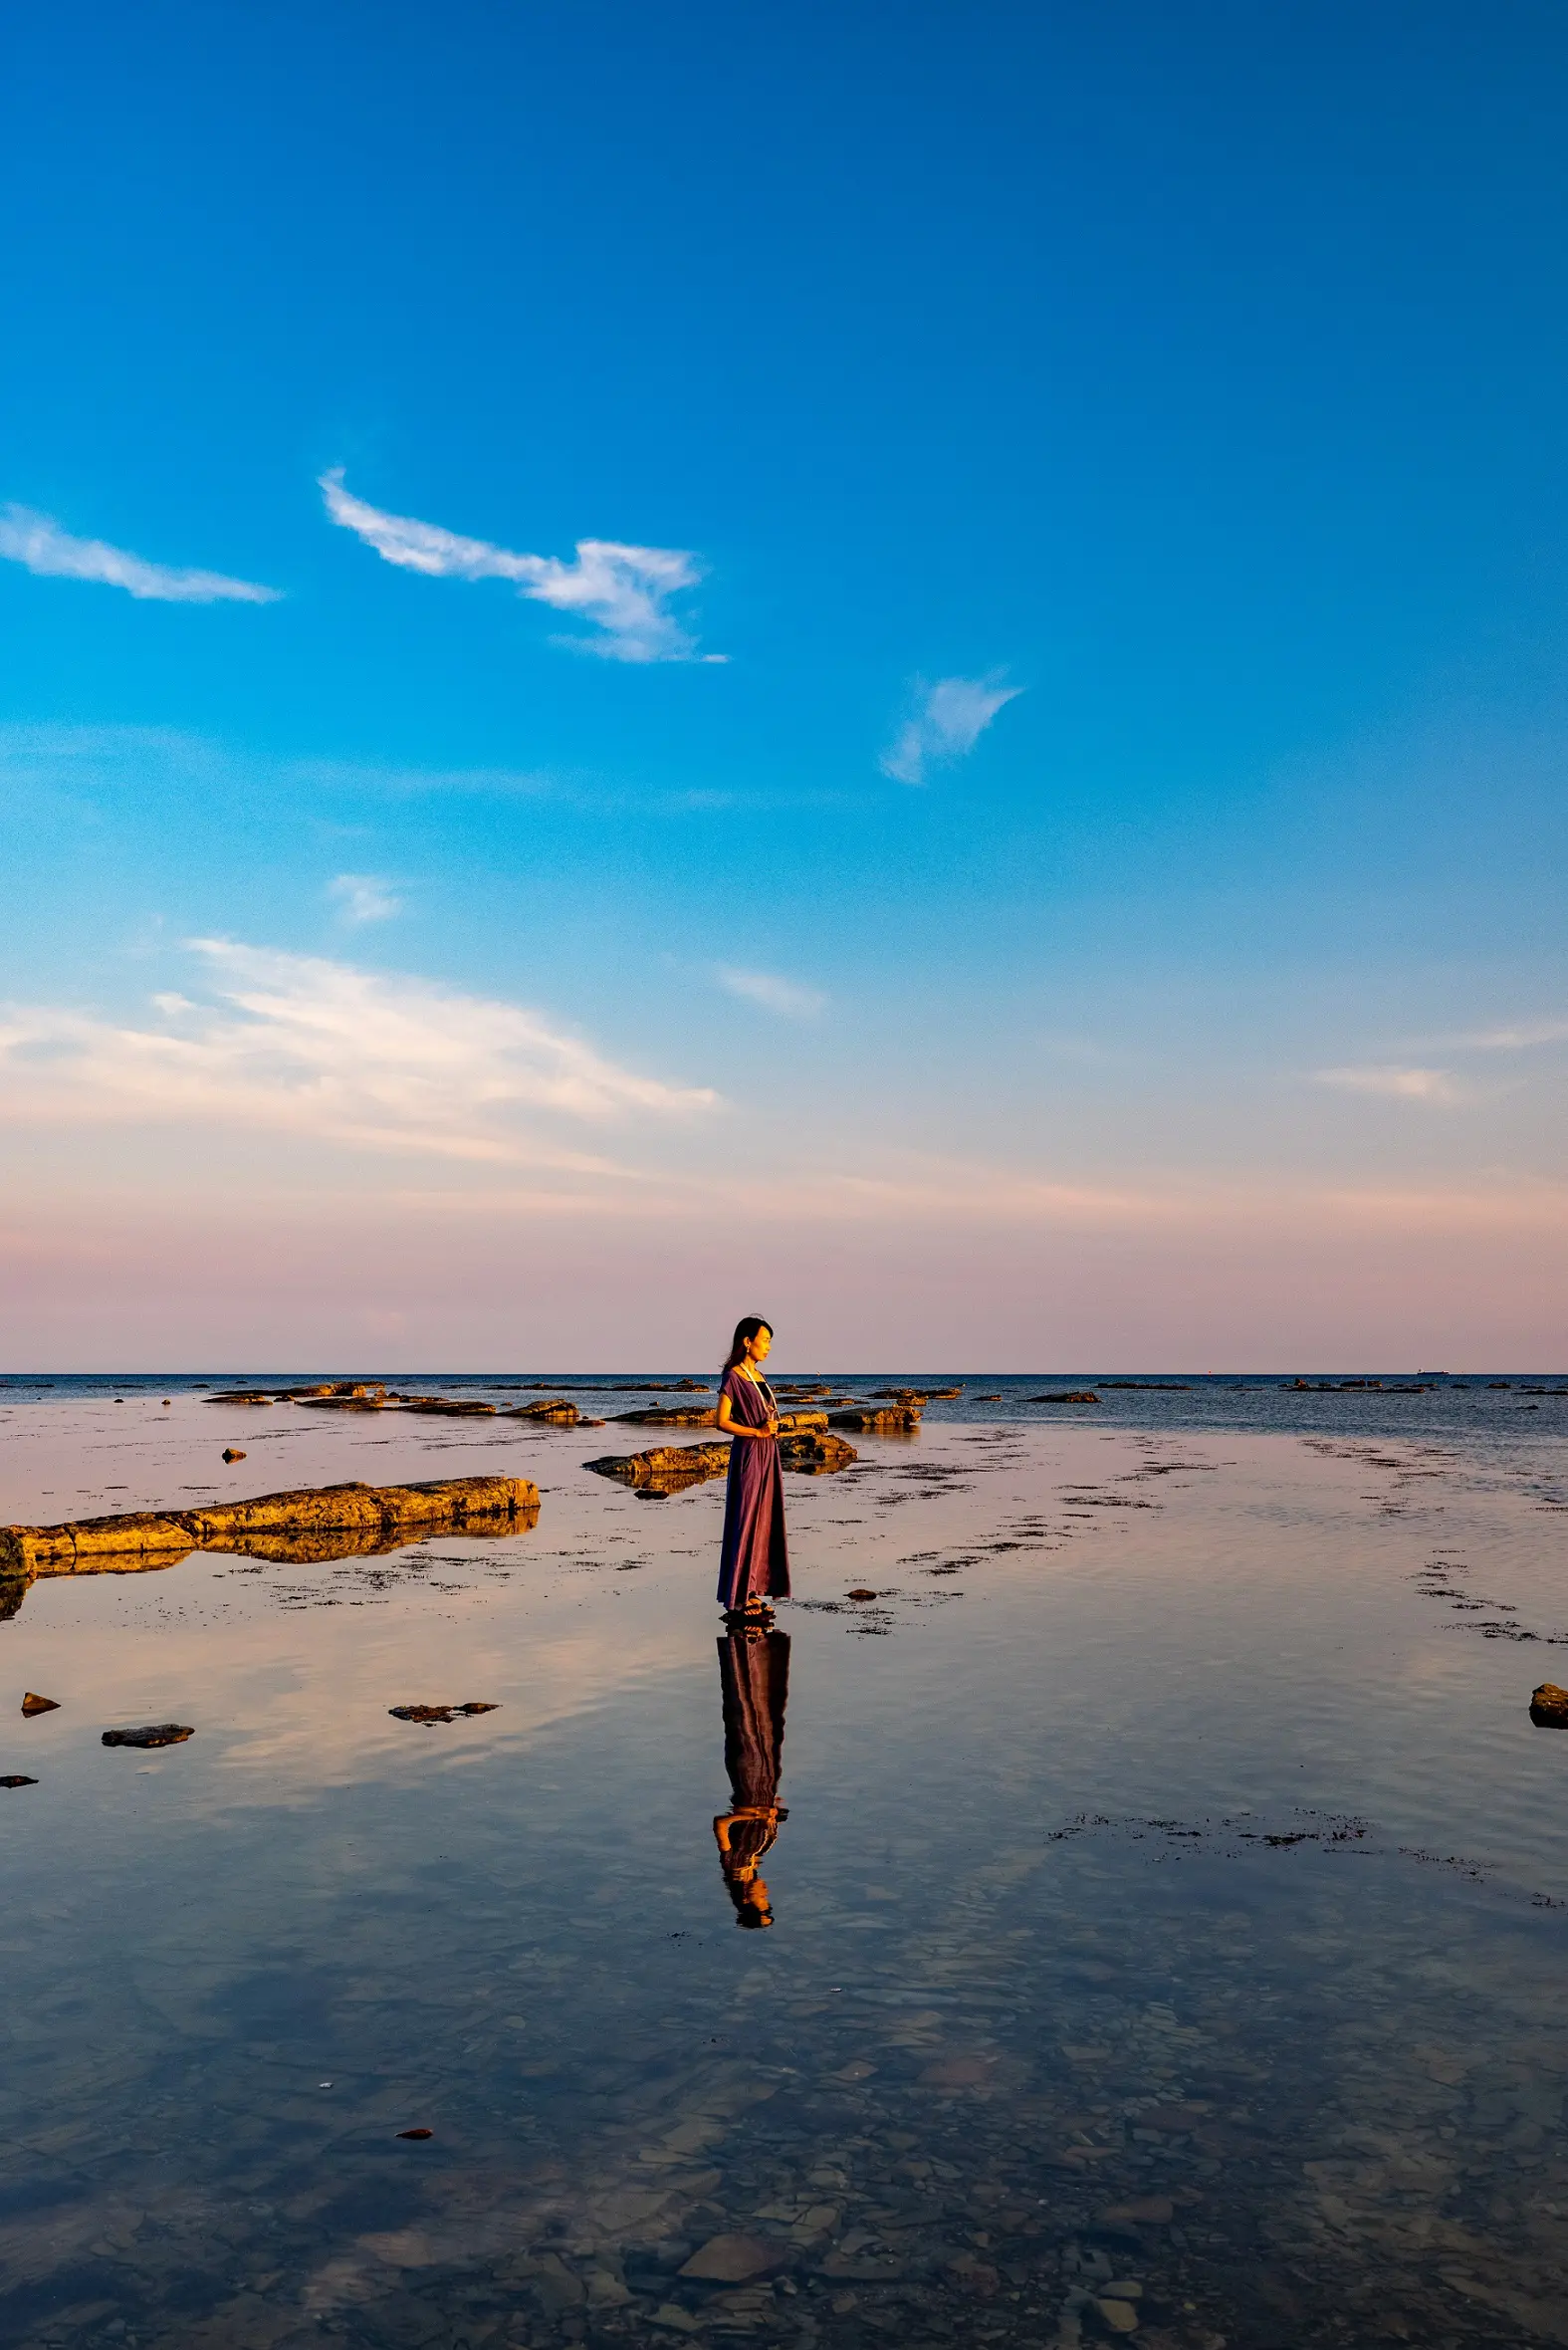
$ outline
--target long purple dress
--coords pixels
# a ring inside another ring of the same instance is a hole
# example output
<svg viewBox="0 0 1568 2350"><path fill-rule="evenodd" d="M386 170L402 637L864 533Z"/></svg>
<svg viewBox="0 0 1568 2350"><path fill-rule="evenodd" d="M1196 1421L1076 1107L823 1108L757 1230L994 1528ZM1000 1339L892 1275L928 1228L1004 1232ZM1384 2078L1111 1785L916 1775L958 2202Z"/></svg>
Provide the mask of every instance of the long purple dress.
<svg viewBox="0 0 1568 2350"><path fill-rule="evenodd" d="M717 1597L725 1610L743 1609L750 1600L789 1596L790 1589L781 1470L777 1439L734 1437L729 1464L726 1509ZM730 1400L733 1418L755 1428L764 1428L776 1407L771 1388L733 1369L726 1373L719 1393Z"/></svg>

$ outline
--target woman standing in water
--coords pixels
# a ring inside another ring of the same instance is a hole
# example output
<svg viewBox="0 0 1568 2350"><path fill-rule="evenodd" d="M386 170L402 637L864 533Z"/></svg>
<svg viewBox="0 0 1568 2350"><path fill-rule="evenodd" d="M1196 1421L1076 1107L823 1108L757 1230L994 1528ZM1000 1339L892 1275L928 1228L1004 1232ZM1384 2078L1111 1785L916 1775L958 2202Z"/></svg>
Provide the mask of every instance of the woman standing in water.
<svg viewBox="0 0 1568 2350"><path fill-rule="evenodd" d="M788 1596L790 1590L781 1469L778 1452L779 1416L776 1401L760 1367L771 1349L773 1330L763 1318L751 1315L738 1322L722 1378L717 1415L718 1428L732 1437L718 1592L719 1604L730 1614L764 1611L769 1599Z"/></svg>

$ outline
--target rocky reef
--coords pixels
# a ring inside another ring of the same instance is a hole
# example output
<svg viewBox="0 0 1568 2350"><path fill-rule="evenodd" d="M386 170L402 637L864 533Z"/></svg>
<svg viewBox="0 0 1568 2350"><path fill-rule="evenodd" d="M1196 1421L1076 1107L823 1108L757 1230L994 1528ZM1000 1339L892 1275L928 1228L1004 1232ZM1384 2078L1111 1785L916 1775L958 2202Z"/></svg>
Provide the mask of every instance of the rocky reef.
<svg viewBox="0 0 1568 2350"><path fill-rule="evenodd" d="M727 1473L731 1452L731 1440L725 1439L702 1444L657 1447L629 1456L605 1456L583 1463L592 1473L621 1482L643 1493L673 1494ZM850 1466L858 1457L853 1448L826 1430L824 1413L804 1413L785 1417L781 1424L780 1451L783 1467L820 1475Z"/></svg>
<svg viewBox="0 0 1568 2350"><path fill-rule="evenodd" d="M919 1430L923 1406L919 1401L860 1403L832 1410L824 1415L830 1427L868 1433L914 1433Z"/></svg>
<svg viewBox="0 0 1568 2350"><path fill-rule="evenodd" d="M714 1426L717 1422L717 1407L694 1404L688 1405L673 1405L642 1408L611 1416L616 1422L652 1426Z"/></svg>
<svg viewBox="0 0 1568 2350"><path fill-rule="evenodd" d="M128 1571L168 1564L196 1549L237 1550L268 1557L336 1556L376 1547L394 1547L426 1532L446 1530L492 1531L538 1521L538 1488L528 1480L491 1475L376 1488L358 1482L280 1493L171 1513L134 1512L50 1526L0 1527L0 1579L25 1581L41 1575Z"/></svg>

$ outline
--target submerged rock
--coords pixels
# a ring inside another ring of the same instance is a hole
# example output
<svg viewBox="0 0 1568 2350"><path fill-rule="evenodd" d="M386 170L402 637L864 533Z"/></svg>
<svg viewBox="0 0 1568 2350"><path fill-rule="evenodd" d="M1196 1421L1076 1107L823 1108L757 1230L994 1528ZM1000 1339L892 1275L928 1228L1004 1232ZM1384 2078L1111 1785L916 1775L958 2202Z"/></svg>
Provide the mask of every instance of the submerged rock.
<svg viewBox="0 0 1568 2350"><path fill-rule="evenodd" d="M727 2232L710 2237L679 2269L680 2276L721 2283L741 2283L776 2272L789 2261L789 2247L774 2240L740 2232Z"/></svg>
<svg viewBox="0 0 1568 2350"><path fill-rule="evenodd" d="M1105 2207L1098 2213L1098 2223L1103 2226L1170 2226L1174 2220L1176 2208L1169 2197L1152 2196Z"/></svg>
<svg viewBox="0 0 1568 2350"><path fill-rule="evenodd" d="M1031 1404L1052 1405L1066 1404L1075 1405L1097 1405L1100 1401L1099 1395L1092 1391L1066 1391L1046 1393L1023 1399Z"/></svg>
<svg viewBox="0 0 1568 2350"><path fill-rule="evenodd" d="M102 1744L107 1747L153 1749L184 1743L194 1735L194 1728L173 1723L108 1731L102 1734Z"/></svg>
<svg viewBox="0 0 1568 2350"><path fill-rule="evenodd" d="M1533 1692L1529 1710L1532 1722L1537 1726L1568 1727L1568 1690L1549 1682L1541 1685Z"/></svg>
<svg viewBox="0 0 1568 2350"><path fill-rule="evenodd" d="M1096 2298L1094 2305L1098 2313L1112 2332L1129 2334L1138 2330L1139 2324L1138 2311L1129 2301L1107 2295Z"/></svg>
<svg viewBox="0 0 1568 2350"><path fill-rule="evenodd" d="M30 1691L24 1694L21 1709L24 1716L36 1716L52 1710L59 1710L59 1702Z"/></svg>
<svg viewBox="0 0 1568 2350"><path fill-rule="evenodd" d="M26 1774L13 1773L0 1775L0 1787L15 1788L39 1783L36 1778Z"/></svg>

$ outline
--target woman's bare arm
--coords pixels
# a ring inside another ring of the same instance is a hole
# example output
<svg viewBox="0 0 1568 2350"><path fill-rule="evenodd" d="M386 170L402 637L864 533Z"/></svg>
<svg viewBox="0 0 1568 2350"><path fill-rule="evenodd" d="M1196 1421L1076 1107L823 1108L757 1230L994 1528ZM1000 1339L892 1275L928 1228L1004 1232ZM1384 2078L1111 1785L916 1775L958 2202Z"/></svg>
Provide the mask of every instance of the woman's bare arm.
<svg viewBox="0 0 1568 2350"><path fill-rule="evenodd" d="M720 1431L747 1438L766 1438L778 1435L778 1421L776 1415L771 1415L767 1427L754 1427L734 1417L732 1402L728 1394L721 1394L717 1415L717 1426Z"/></svg>

